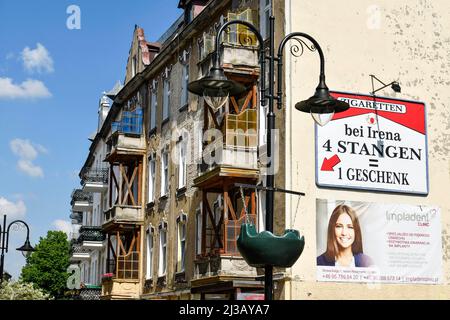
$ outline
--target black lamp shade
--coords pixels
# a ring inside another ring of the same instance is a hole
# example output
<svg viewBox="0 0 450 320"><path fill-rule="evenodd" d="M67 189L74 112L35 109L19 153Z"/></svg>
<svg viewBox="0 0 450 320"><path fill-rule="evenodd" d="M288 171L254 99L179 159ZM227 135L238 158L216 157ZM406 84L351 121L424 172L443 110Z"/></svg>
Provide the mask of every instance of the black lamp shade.
<svg viewBox="0 0 450 320"><path fill-rule="evenodd" d="M26 239L25 244L19 248L16 249L16 250L24 252L31 252L36 250L31 246L29 239Z"/></svg>
<svg viewBox="0 0 450 320"><path fill-rule="evenodd" d="M245 86L234 81L230 80L226 77L222 68L212 67L210 71L209 75L203 78L192 82L188 84L188 91L189 91L197 95L203 96L206 91L209 96L220 97L227 96L237 96L241 94L246 91Z"/></svg>
<svg viewBox="0 0 450 320"><path fill-rule="evenodd" d="M324 114L325 113L337 113L345 111L349 109L349 104L343 101L338 100L334 98L330 95L329 90L326 86L324 82L321 82L317 88L314 95L308 99L300 102L295 105L295 108L300 111L308 113Z"/></svg>

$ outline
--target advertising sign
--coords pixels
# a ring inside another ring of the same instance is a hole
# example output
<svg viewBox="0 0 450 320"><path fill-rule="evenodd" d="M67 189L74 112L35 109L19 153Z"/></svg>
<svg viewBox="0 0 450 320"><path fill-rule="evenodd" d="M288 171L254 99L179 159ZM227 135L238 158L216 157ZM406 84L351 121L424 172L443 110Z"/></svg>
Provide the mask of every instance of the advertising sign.
<svg viewBox="0 0 450 320"><path fill-rule="evenodd" d="M412 284L439 284L442 280L442 251L440 213L439 207L401 204L389 204L347 201L323 200L317 199L317 280L331 282L395 283Z"/></svg>
<svg viewBox="0 0 450 320"><path fill-rule="evenodd" d="M339 100L346 101L351 106L349 110L335 114L332 120L324 127L316 126L316 182L318 186L329 187L372 190L418 194L428 194L427 138L426 130L425 107L424 103L404 100L376 97L358 94L331 92L332 96Z"/></svg>

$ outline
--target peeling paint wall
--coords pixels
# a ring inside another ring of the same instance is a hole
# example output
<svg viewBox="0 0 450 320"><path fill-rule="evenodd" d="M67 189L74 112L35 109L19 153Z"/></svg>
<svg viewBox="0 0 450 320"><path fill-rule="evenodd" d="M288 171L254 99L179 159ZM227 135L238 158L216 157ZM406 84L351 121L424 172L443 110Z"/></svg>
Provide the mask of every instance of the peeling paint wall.
<svg viewBox="0 0 450 320"><path fill-rule="evenodd" d="M430 194L426 197L418 196L324 189L315 186L315 150L314 125L310 115L298 113L294 108L295 103L311 96L318 82L319 60L317 53L306 52L298 59L286 54L285 72L286 90L286 139L292 143L286 147L286 188L305 192L307 196L300 199L286 195L286 225L292 224L304 234L307 242L303 254L291 271L293 281L286 283L286 299L356 299L450 299L450 198L447 193L450 182L450 115L450 7L447 0L412 0L408 1L368 0L350 0L345 2L318 0L284 0L286 33L297 31L309 33L319 42L325 54L327 83L331 90L369 94L372 90L369 74L373 74L387 83L397 79L402 87L402 93L395 93L389 87L379 92L380 96L423 101L427 107L428 154ZM441 208L443 276L443 285L375 285L316 282L316 207L315 198L332 199L345 199L359 201L432 205L437 205Z"/></svg>

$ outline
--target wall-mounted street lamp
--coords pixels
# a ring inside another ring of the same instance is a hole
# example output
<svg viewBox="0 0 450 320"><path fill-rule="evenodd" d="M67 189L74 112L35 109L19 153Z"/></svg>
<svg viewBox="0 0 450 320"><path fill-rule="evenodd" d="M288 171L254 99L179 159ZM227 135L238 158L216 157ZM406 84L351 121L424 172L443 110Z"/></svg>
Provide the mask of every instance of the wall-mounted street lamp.
<svg viewBox="0 0 450 320"><path fill-rule="evenodd" d="M274 24L275 18L271 15L269 27L269 55L266 57L266 48L262 37L255 26L245 21L235 20L225 23L219 30L216 38L213 65L206 77L189 83L188 90L193 93L204 97L206 102L213 107L222 106L229 96L236 96L247 90L244 86L226 77L220 63L219 47L222 33L232 24L238 24L246 26L257 37L259 44L259 57L261 78L260 83L260 95L262 107L268 104L267 125L267 153L268 159L272 159L273 142L272 137L272 132L275 128L274 100L277 100L278 109L282 109L282 80L283 54L286 43L293 38L301 47L305 45L311 51L318 51L320 58L320 70L319 83L313 96L296 104L295 108L300 111L310 113L316 123L322 126L329 122L335 113L343 112L350 107L347 103L337 100L331 96L325 82L325 62L323 52L317 41L308 34L297 32L287 35L281 42L278 48L278 55L275 57L274 32ZM274 173L267 173L266 193L266 230L273 233L274 191ZM265 300L272 300L273 294L273 265L265 265ZM269 63L269 82L267 94L265 77L266 59ZM274 94L275 72L275 62L278 62L277 89L277 95ZM313 46L309 46L300 38L305 38L312 42Z"/></svg>
<svg viewBox="0 0 450 320"><path fill-rule="evenodd" d="M25 226L27 230L27 234L25 244L15 250L21 251L26 258L30 253L36 250L31 246L29 239L29 227L24 221L20 220L16 220L12 222L6 228L6 215L4 215L3 226L3 227L0 226L1 249L0 272L0 283L2 283L4 274L4 254L8 252L9 240L9 234L11 226L17 224L21 224Z"/></svg>
<svg viewBox="0 0 450 320"><path fill-rule="evenodd" d="M391 86L391 88L394 92L399 93L401 92L401 88L398 82L396 81L392 81L391 83L387 84L386 84L375 76L371 74L370 77L371 77L372 89L371 95L375 95L375 93L389 86ZM376 80L383 85L383 86L377 89L374 88L374 79Z"/></svg>

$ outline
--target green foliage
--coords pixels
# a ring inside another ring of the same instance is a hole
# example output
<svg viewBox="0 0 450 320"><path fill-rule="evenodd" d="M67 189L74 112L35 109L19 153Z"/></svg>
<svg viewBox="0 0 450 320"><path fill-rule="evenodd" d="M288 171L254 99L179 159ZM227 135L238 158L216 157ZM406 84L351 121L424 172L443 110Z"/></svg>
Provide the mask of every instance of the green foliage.
<svg viewBox="0 0 450 320"><path fill-rule="evenodd" d="M42 291L41 289L34 288L33 283L13 282L4 281L0 287L0 300L49 300L50 296Z"/></svg>
<svg viewBox="0 0 450 320"><path fill-rule="evenodd" d="M23 282L32 283L37 287L41 289L46 293L58 298L63 297L68 276L67 269L69 265L69 253L70 245L64 232L60 231L48 231L46 238L41 238L34 251L27 259L27 263L22 270L21 279Z"/></svg>

